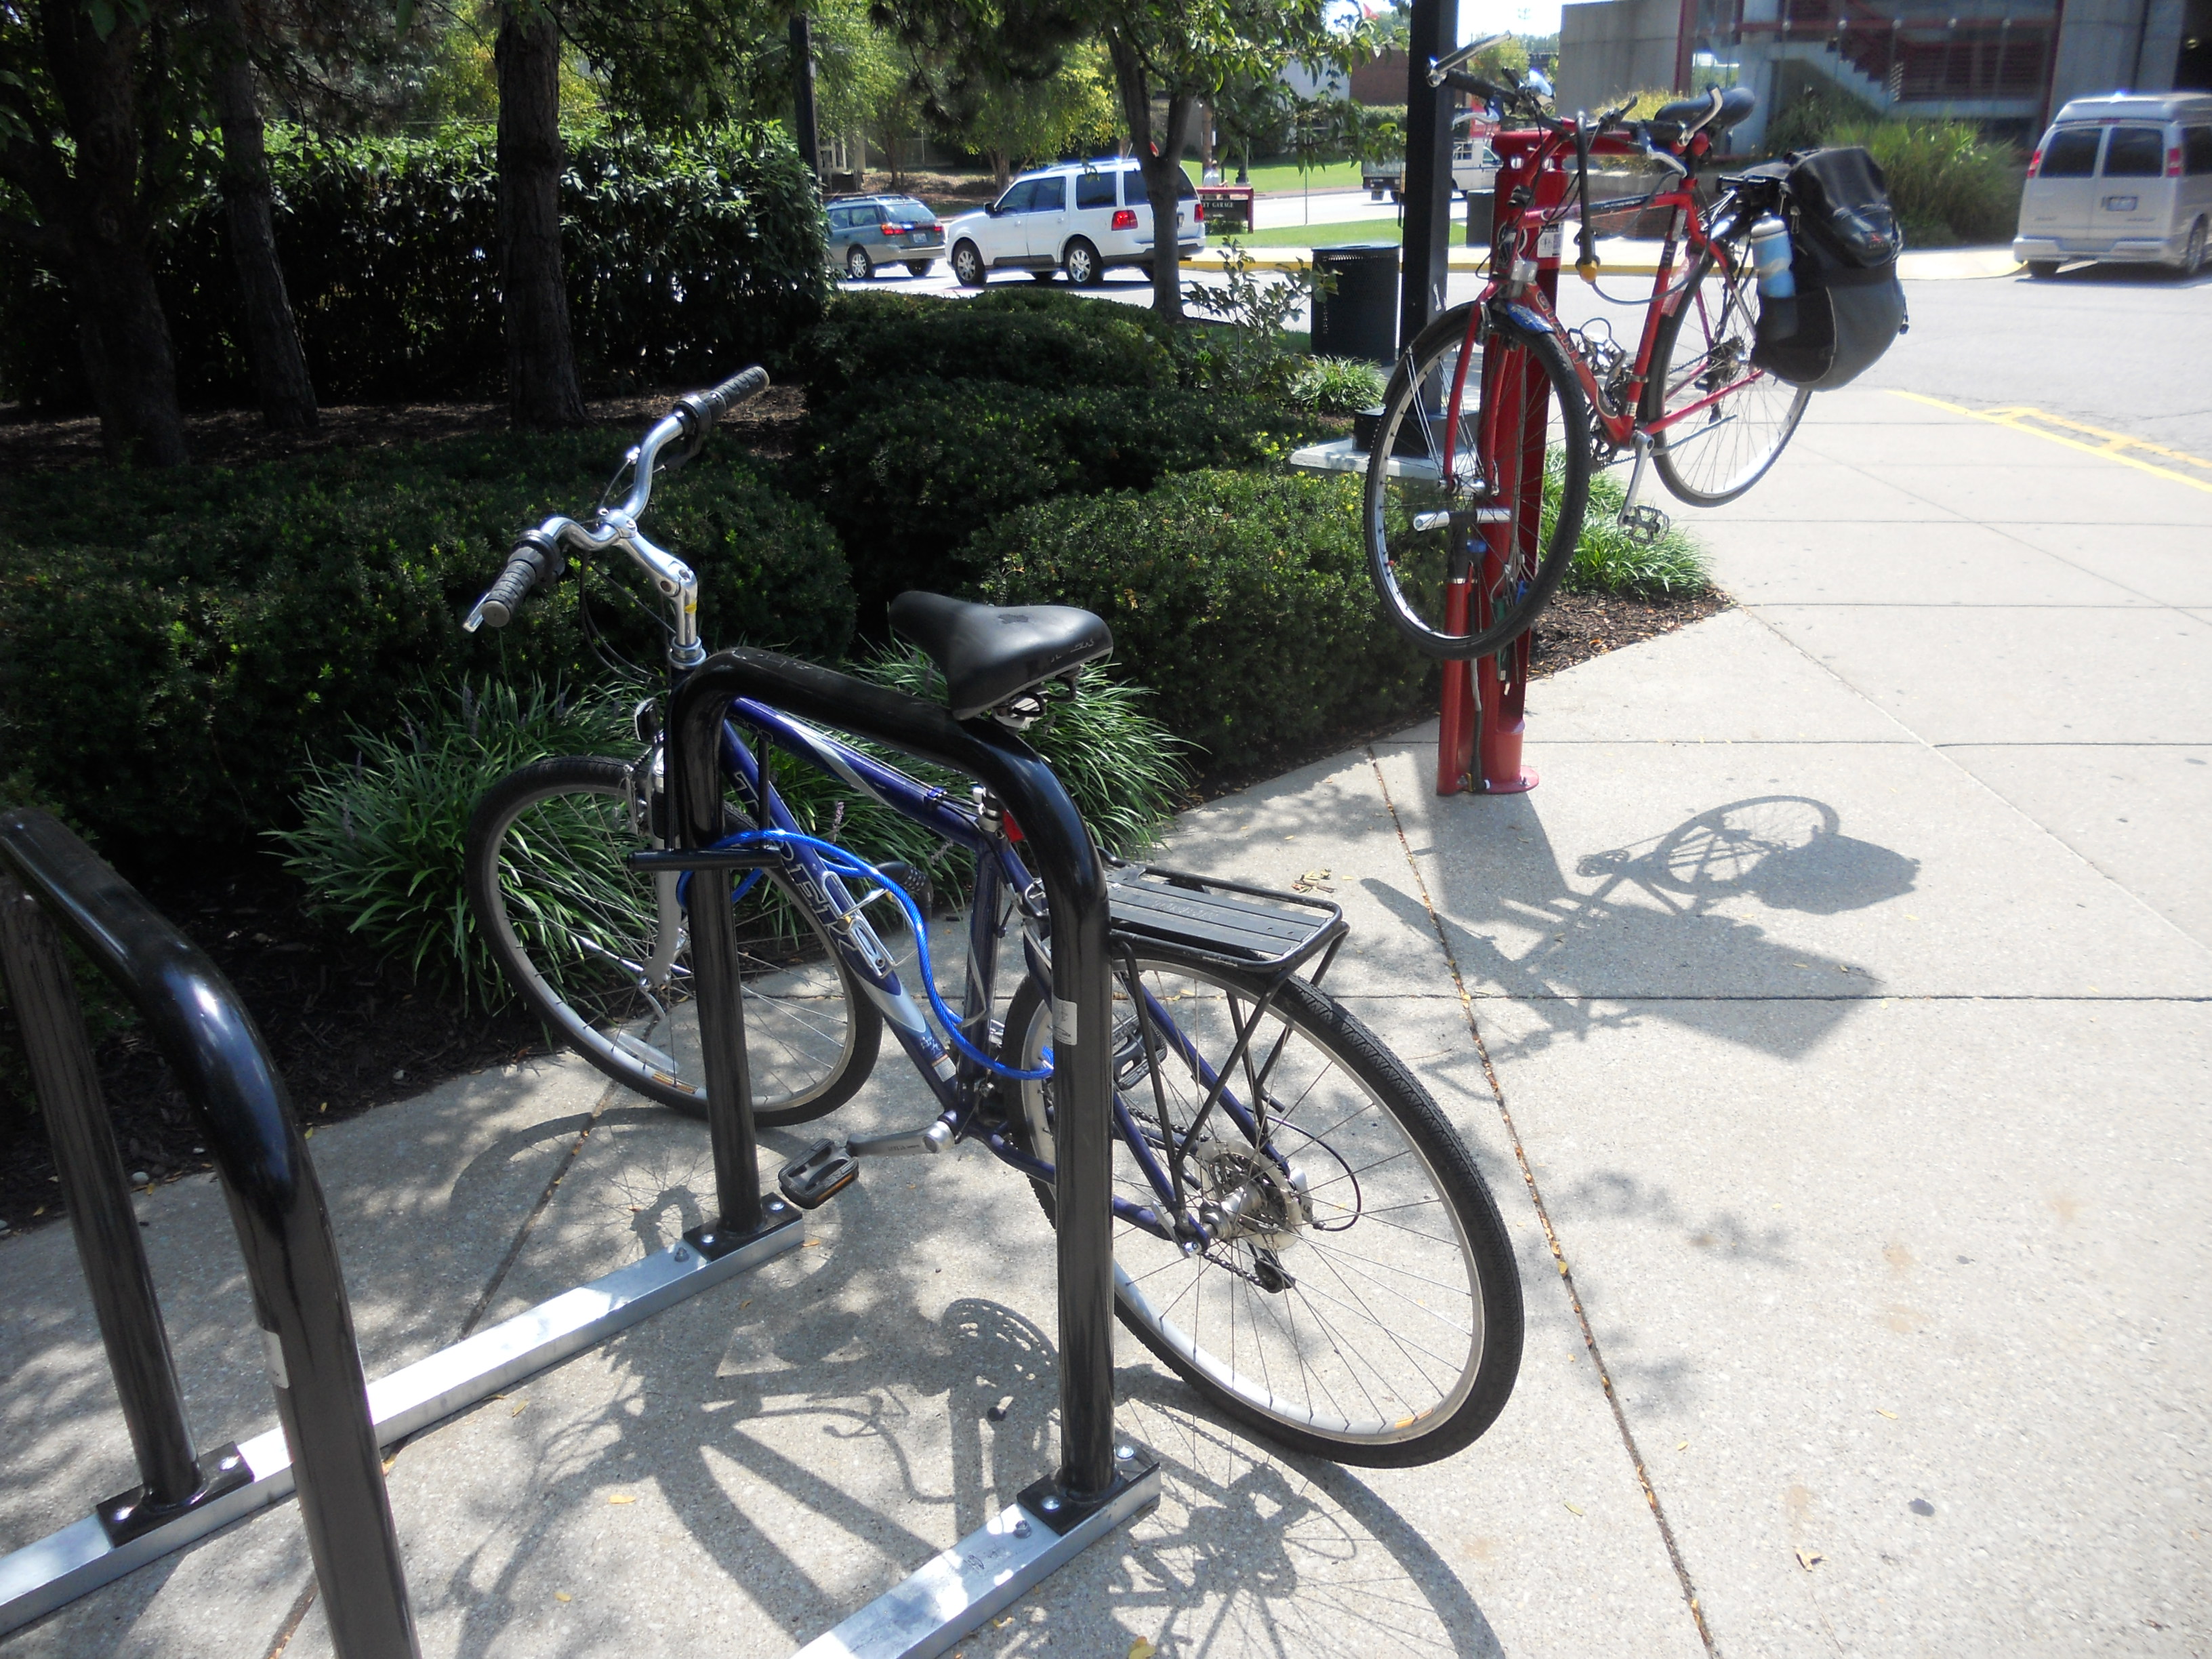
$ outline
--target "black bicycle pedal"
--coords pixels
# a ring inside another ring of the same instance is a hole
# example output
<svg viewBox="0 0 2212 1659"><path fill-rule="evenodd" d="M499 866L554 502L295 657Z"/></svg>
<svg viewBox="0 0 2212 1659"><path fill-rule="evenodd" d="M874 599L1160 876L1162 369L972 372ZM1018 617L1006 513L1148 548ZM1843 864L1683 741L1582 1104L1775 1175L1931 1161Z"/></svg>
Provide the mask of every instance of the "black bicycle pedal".
<svg viewBox="0 0 2212 1659"><path fill-rule="evenodd" d="M836 1142L825 1139L784 1166L779 1174L778 1185L784 1196L799 1208L811 1210L820 1206L856 1180L860 1170L857 1161L842 1150Z"/></svg>

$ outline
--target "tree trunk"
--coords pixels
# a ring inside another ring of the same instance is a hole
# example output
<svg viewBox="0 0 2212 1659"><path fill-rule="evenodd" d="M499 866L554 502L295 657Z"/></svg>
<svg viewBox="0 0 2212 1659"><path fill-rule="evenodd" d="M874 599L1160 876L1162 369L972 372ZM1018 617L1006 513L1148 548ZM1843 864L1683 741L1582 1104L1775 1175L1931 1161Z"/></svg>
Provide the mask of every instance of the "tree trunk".
<svg viewBox="0 0 2212 1659"><path fill-rule="evenodd" d="M40 20L50 69L76 145L67 188L37 204L43 216L64 226L69 246L64 264L86 366L101 417L103 447L111 457L155 466L179 465L188 459L178 398L173 349L149 256L151 228L139 196L143 157L137 54L144 40L143 26L122 22L100 39L87 9L70 0L40 0Z"/></svg>
<svg viewBox="0 0 2212 1659"><path fill-rule="evenodd" d="M264 426L277 431L312 431L318 424L317 402L274 242L270 184L265 154L264 125L252 69L245 50L245 27L241 0L212 0L210 9L214 32L211 87L223 139L222 191L226 220L243 302L246 349L253 367Z"/></svg>
<svg viewBox="0 0 2212 1659"><path fill-rule="evenodd" d="M1169 97L1165 132L1158 144L1152 141L1150 79L1141 58L1117 38L1109 37L1108 45L1125 121L1146 186L1152 216L1154 310L1157 315L1177 322L1183 317L1176 216L1182 181L1180 155L1188 134L1194 100L1186 94L1173 94Z"/></svg>
<svg viewBox="0 0 2212 1659"><path fill-rule="evenodd" d="M495 52L500 100L498 130L500 255L510 417L517 427L551 428L580 424L586 419L574 365L562 258L559 187L565 156L558 125L560 32L550 10L523 12L512 3L504 13Z"/></svg>

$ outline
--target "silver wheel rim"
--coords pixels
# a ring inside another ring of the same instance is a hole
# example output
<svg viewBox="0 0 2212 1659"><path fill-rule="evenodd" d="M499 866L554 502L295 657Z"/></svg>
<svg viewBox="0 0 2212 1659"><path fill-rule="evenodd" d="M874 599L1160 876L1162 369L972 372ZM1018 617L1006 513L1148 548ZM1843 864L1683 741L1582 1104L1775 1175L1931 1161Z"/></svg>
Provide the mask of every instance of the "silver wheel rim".
<svg viewBox="0 0 2212 1659"><path fill-rule="evenodd" d="M658 914L644 915L656 896L619 865L622 855L642 844L627 832L628 804L619 790L568 782L518 802L496 830L495 931L509 957L550 1007L562 1036L611 1069L703 1100L687 957L680 939L665 980L652 984L652 963L662 945ZM749 950L744 957L746 1046L757 1111L799 1108L817 1097L842 1075L859 1039L858 1024L844 1009L844 984L831 961L780 964ZM556 892L596 836L599 850L586 854L593 887L617 869L636 902L578 904L578 915L558 927L532 919L516 926L523 884ZM590 813L545 814L549 803L571 803L583 796L605 804ZM617 981L633 969L648 982L625 995ZM518 839L517 826L536 815L524 832L536 840Z"/></svg>
<svg viewBox="0 0 2212 1659"><path fill-rule="evenodd" d="M1278 1267L1296 1282L1275 1292L1249 1282L1258 1250L1231 1249L1244 1276L1209 1251L1195 1258L1141 1229L1115 1221L1115 1277L1119 1304L1191 1367L1251 1408L1304 1433L1344 1443L1385 1446L1416 1438L1451 1418L1469 1398L1478 1381L1486 1340L1480 1288L1467 1232L1427 1158L1382 1108L1373 1091L1317 1043L1292 1032L1267 1077L1268 1091L1288 1105L1283 1144L1298 1143L1291 1162L1307 1171L1316 1222L1275 1254ZM1204 1025L1225 1017L1236 988L1188 967L1143 963L1145 981L1202 1051L1213 1048ZM1115 1191L1147 1206L1158 1201L1118 1133L1115 1140ZM1053 1152L1043 1084L1020 1085L1030 1141L1048 1161ZM1048 1024L1042 1006L1021 1040L1024 1069L1036 1067L1048 1042ZM1133 1113L1157 1124L1148 1073L1123 1097ZM1271 1016L1256 1046L1262 1054L1288 1027ZM1306 1113L1323 1133L1307 1137L1295 1127ZM1117 1011L1127 1011L1126 991L1116 984ZM1239 1296L1252 1317L1239 1329ZM1303 1050L1310 1081L1291 1051Z"/></svg>
<svg viewBox="0 0 2212 1659"><path fill-rule="evenodd" d="M1756 378L1653 438L1654 455L1663 456L1673 477L1698 496L1722 497L1745 490L1771 466L1808 403L1810 392L1756 370ZM1693 291L1685 295L1668 365L1662 410L1676 402L1692 404L1723 386L1735 384L1736 366L1747 363L1755 343L1756 281L1747 264L1732 283L1717 260L1707 264Z"/></svg>
<svg viewBox="0 0 2212 1659"><path fill-rule="evenodd" d="M848 277L853 280L866 280L870 273L870 264L864 252L856 247L848 252L847 265Z"/></svg>

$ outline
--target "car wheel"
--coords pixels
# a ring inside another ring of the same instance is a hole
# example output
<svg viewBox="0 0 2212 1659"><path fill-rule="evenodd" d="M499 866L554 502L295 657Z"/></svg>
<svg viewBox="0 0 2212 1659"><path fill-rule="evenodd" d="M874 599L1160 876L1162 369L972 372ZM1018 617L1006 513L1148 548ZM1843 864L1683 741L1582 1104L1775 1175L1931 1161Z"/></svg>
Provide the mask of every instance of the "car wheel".
<svg viewBox="0 0 2212 1659"><path fill-rule="evenodd" d="M2191 227L2179 272L2185 278L2192 277L2201 273L2206 266L2208 256L2208 222L2201 216Z"/></svg>
<svg viewBox="0 0 2212 1659"><path fill-rule="evenodd" d="M965 287L981 287L984 285L987 273L979 252L972 242L963 240L956 246L951 257L952 270L957 281Z"/></svg>
<svg viewBox="0 0 2212 1659"><path fill-rule="evenodd" d="M2060 262L2049 260L2031 260L2027 262L2027 270L2032 279L2046 280L2056 276L2060 268Z"/></svg>
<svg viewBox="0 0 2212 1659"><path fill-rule="evenodd" d="M860 246L855 246L849 249L845 263L848 278L856 282L866 282L873 276L873 267L866 252Z"/></svg>
<svg viewBox="0 0 2212 1659"><path fill-rule="evenodd" d="M933 267L933 260L906 260L905 265L910 276L915 277L923 277L929 275Z"/></svg>
<svg viewBox="0 0 2212 1659"><path fill-rule="evenodd" d="M1103 270L1097 250L1086 239L1076 238L1066 246L1064 258L1064 267L1070 283L1079 287L1095 286L1103 277Z"/></svg>

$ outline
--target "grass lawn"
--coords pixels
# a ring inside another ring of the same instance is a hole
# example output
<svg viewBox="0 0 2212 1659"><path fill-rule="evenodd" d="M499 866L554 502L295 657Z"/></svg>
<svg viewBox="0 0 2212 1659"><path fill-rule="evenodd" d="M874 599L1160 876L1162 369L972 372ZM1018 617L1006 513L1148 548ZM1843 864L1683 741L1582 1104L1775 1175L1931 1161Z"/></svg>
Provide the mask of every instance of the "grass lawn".
<svg viewBox="0 0 2212 1659"><path fill-rule="evenodd" d="M1257 192L1298 191L1310 185L1312 189L1356 187L1360 184L1360 165L1353 161L1334 162L1315 167L1310 173L1302 174L1295 161L1271 161L1252 167L1249 182ZM1224 179L1233 183L1236 179L1234 163L1224 165Z"/></svg>
<svg viewBox="0 0 2212 1659"><path fill-rule="evenodd" d="M1352 222L1266 228L1231 236L1208 234L1208 247L1215 247L1232 239L1249 249L1324 246L1358 243L1387 242L1395 244L1401 240L1401 227L1395 216Z"/></svg>

